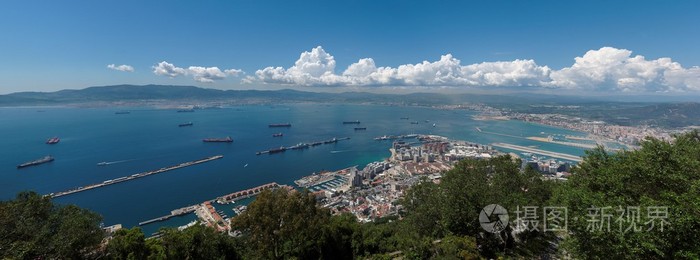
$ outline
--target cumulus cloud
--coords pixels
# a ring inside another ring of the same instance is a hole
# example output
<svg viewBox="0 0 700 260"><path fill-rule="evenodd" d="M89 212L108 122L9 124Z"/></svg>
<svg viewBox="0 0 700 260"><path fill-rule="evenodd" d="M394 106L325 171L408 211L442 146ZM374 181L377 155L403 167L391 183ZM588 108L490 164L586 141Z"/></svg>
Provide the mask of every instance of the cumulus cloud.
<svg viewBox="0 0 700 260"><path fill-rule="evenodd" d="M442 55L439 60L400 65L396 67L378 67L372 58L363 58L352 64L339 74L335 72L336 63L335 58L319 46L309 51L303 52L293 66L288 68L278 67L268 67L256 71L254 76L248 76L243 82L255 82L309 86L335 86L340 85L363 86L433 86L476 87L538 87L589 90L601 90L631 92L655 92L700 91L700 67L685 68L668 58L649 60L640 55L632 56L632 51L607 47L589 51L582 57L576 57L574 65L558 70L539 65L533 60L522 60L487 62L465 65L450 54Z"/></svg>
<svg viewBox="0 0 700 260"><path fill-rule="evenodd" d="M134 68L132 66L128 65L120 65L110 64L106 66L108 67L107 68L114 70L126 72L133 72L134 70Z"/></svg>
<svg viewBox="0 0 700 260"><path fill-rule="evenodd" d="M153 69L153 73L160 76L167 76L173 78L182 75L184 75L188 72L183 68L179 68L172 64L165 61L163 61L152 67Z"/></svg>
<svg viewBox="0 0 700 260"><path fill-rule="evenodd" d="M618 49L610 47L604 47L598 50L590 50L581 57L576 57L575 62L572 66L553 72L551 76L553 80L551 85L567 88L575 88L597 90L610 90L628 92L666 92L695 91L700 90L700 68L696 67L688 69L684 68L678 63L673 61L669 58L661 58L654 60L648 60L643 56L639 55L633 56L631 51L624 49Z"/></svg>
<svg viewBox="0 0 700 260"><path fill-rule="evenodd" d="M153 73L160 76L167 76L172 78L184 75L192 76L195 81L206 83L211 83L217 80L223 80L228 76L232 76L236 77L244 73L243 71L238 69L228 69L223 71L217 67L213 67L191 66L187 68L181 68L165 61L163 61L153 66Z"/></svg>
<svg viewBox="0 0 700 260"><path fill-rule="evenodd" d="M431 86L488 86L541 85L549 81L550 68L538 66L533 60L518 60L507 62L487 62L465 66L450 54L444 55L437 61L423 61L422 63L401 65L395 68L389 67L377 67L373 58L364 58L348 66L348 68L339 75L334 72L336 64L334 57L326 52L322 47L318 46L310 51L302 53L293 66L287 69L280 67L269 67L256 71L255 77L248 77L248 81L260 81L266 83L292 84L308 86L359 85Z"/></svg>

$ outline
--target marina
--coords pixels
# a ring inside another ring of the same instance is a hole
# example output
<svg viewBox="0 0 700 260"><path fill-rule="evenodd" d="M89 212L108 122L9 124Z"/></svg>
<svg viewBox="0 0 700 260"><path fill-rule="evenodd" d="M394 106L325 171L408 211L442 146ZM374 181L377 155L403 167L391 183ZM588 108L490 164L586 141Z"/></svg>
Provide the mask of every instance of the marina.
<svg viewBox="0 0 700 260"><path fill-rule="evenodd" d="M100 183L83 186L65 191L57 192L45 195L53 198L70 195L84 191L95 189L115 184L149 176L152 175L174 170L191 166L223 158L223 154L210 157L198 160L187 162L172 166L161 168L157 170L150 171L141 173L133 174L132 175L104 181Z"/></svg>

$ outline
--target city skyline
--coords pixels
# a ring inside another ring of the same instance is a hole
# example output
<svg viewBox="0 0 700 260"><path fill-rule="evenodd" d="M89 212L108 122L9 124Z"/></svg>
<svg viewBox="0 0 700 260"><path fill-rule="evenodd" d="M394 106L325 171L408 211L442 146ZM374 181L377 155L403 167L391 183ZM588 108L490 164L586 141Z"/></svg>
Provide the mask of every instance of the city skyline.
<svg viewBox="0 0 700 260"><path fill-rule="evenodd" d="M269 1L251 3L236 2L181 3L170 5L160 2L81 3L23 2L8 2L0 18L0 29L9 36L0 46L0 94L25 91L51 91L117 84L153 84L190 85L220 89L268 89L291 88L316 91L335 91L354 90L386 92L394 88L410 89L418 88L422 91L499 91L512 90L557 92L562 91L598 94L700 93L700 54L696 50L700 42L693 26L700 21L693 11L699 6L696 2L676 2L660 5L650 1L627 3L586 2L568 3L547 2L523 3L509 1L417 3L390 1L378 3L363 1L330 4L319 2L290 3Z"/></svg>

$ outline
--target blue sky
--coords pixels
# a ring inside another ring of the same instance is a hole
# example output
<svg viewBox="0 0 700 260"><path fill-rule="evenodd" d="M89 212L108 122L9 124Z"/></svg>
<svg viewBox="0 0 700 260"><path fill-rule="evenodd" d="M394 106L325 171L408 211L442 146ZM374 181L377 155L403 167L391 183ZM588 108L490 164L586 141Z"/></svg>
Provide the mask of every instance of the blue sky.
<svg viewBox="0 0 700 260"><path fill-rule="evenodd" d="M362 88L421 87L425 88L496 89L503 87L520 87L556 90L673 93L700 92L700 54L700 1L405 1L208 1L3 1L0 16L0 94L21 91L44 91L112 84L165 84L192 85L223 89L260 89L284 87L326 90L348 86ZM131 66L132 72L109 69L108 64ZM153 67L164 61L171 66L157 73ZM579 65L574 65L576 57L584 57ZM357 65L353 71L346 70L353 64Z"/></svg>

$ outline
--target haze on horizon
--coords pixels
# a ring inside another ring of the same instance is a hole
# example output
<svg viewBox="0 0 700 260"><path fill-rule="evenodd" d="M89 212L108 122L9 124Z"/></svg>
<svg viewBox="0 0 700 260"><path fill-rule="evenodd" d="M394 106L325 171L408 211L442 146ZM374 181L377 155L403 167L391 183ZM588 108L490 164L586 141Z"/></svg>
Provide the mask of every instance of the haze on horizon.
<svg viewBox="0 0 700 260"><path fill-rule="evenodd" d="M662 4L652 1L620 2L591 1L565 2L545 1L536 3L512 1L469 2L453 1L416 3L403 1L359 1L336 3L313 1L294 3L282 1L224 1L176 3L153 1L91 2L9 1L0 13L0 29L8 35L0 44L0 94L27 91L54 91L62 89L80 89L91 86L126 84L192 85L220 89L275 89L288 88L318 92L363 91L384 93L405 92L496 92L578 93L588 95L700 95L700 37L697 33L699 3L695 1L676 1Z"/></svg>

